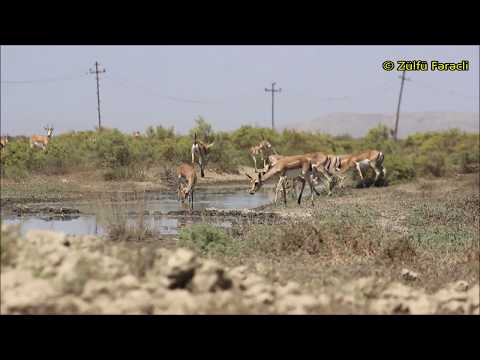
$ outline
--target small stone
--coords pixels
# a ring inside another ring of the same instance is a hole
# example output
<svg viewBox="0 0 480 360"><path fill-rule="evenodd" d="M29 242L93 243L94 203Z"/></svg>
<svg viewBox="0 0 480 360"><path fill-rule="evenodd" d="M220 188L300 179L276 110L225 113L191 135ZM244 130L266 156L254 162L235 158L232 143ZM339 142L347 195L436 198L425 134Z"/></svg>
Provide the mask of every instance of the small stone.
<svg viewBox="0 0 480 360"><path fill-rule="evenodd" d="M116 283L117 287L121 290L128 290L137 289L141 286L138 280L135 276L131 275L126 275L116 281Z"/></svg>
<svg viewBox="0 0 480 360"><path fill-rule="evenodd" d="M229 277L230 277L235 281L242 281L246 279L247 273L248 268L245 266L239 266L234 268L229 271L228 272Z"/></svg>
<svg viewBox="0 0 480 360"><path fill-rule="evenodd" d="M89 280L85 285L83 290L82 297L83 298L87 300L94 300L100 296L104 295L111 296L112 290L111 292L110 282L96 280L92 279L94 280Z"/></svg>
<svg viewBox="0 0 480 360"><path fill-rule="evenodd" d="M180 248L173 255L168 258L166 265L166 276L169 281L168 287L172 289L185 288L192 279L194 275L196 269L199 265L197 261L196 257L194 253L188 250Z"/></svg>
<svg viewBox="0 0 480 360"><path fill-rule="evenodd" d="M264 280L261 276L254 274L250 274L246 276L244 280L241 284L241 289L244 290L254 286L265 281Z"/></svg>
<svg viewBox="0 0 480 360"><path fill-rule="evenodd" d="M57 295L55 290L47 280L39 279L32 279L24 283L19 284L15 287L4 291L6 292L2 306L2 313L21 314L35 314L50 313L53 307L48 302ZM11 283L16 281L14 280L6 280Z"/></svg>
<svg viewBox="0 0 480 360"><path fill-rule="evenodd" d="M466 292L460 292L450 289L446 288L448 289L442 289L437 292L434 296L437 301L441 304L445 304L451 301L463 301L463 302L467 301L468 296Z"/></svg>
<svg viewBox="0 0 480 360"><path fill-rule="evenodd" d="M290 294L296 295L300 294L300 286L298 283L291 281L289 281L286 285L278 288L277 291L278 296L282 297Z"/></svg>
<svg viewBox="0 0 480 360"><path fill-rule="evenodd" d="M465 281L461 280L457 282L456 282L453 287L455 291L463 292L467 291L469 288L469 284Z"/></svg>
<svg viewBox="0 0 480 360"><path fill-rule="evenodd" d="M405 299L416 298L416 293L410 288L409 287L397 282L394 282L389 285L386 290L381 293L382 297L388 298L401 299Z"/></svg>
<svg viewBox="0 0 480 360"><path fill-rule="evenodd" d="M170 291L166 292L164 297L155 303L154 313L165 314L190 314L196 311L198 306L194 296L186 290L178 289L179 290Z"/></svg>
<svg viewBox="0 0 480 360"><path fill-rule="evenodd" d="M224 290L229 289L232 285L231 279L227 277L224 270L215 262L210 260L206 260L196 271L195 275L192 282L193 290L199 292L214 292L218 290Z"/></svg>
<svg viewBox="0 0 480 360"><path fill-rule="evenodd" d="M402 278L407 281L413 281L417 280L419 276L418 273L412 271L408 269L402 269L401 274Z"/></svg>

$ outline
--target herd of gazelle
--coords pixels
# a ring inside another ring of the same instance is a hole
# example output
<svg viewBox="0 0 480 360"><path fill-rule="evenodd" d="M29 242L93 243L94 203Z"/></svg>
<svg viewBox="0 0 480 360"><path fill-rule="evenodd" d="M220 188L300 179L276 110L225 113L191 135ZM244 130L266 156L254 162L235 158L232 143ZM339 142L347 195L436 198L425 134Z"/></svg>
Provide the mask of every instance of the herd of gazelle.
<svg viewBox="0 0 480 360"><path fill-rule="evenodd" d="M297 201L300 205L306 182L310 187L312 204L313 206L314 194L320 195L315 187L323 179L328 195L332 195L332 190L339 180L339 186L343 188L343 183L349 170L355 168L358 172L363 184L365 185L365 179L361 168L370 167L375 171L375 183L381 176L385 177L386 171L383 165L384 161L384 154L377 150L367 150L358 154L352 154L336 155L319 152L290 156L280 156L266 139L249 150L254 163L256 177L246 174L250 181L249 193L253 195L267 182L278 179L275 191L275 204L277 203L278 193L283 193L284 204L287 203L286 195L288 185L295 190L296 183L301 183L301 188ZM196 158L200 169L201 177L204 177L204 171L208 161L209 153L213 143L209 144L198 141L196 135L191 150L192 164L182 164L177 168L178 186L178 195L183 204L188 197L191 210L193 207L193 193L197 180L194 166ZM263 163L263 168L259 169L256 164L258 155Z"/></svg>
<svg viewBox="0 0 480 360"><path fill-rule="evenodd" d="M320 179L323 177L329 196L338 178L342 187L346 177L345 175L351 168L356 168L364 185L365 185L365 178L362 172L362 167L369 166L374 170L376 183L380 176L385 177L386 171L383 165L384 159L384 155L381 151L373 150L368 150L358 154L339 155L325 154L320 152L301 155L289 156L283 156L276 154L272 154L273 150L271 144L266 141L262 141L258 146L251 148L250 152L253 157L259 153L265 165L263 169L258 169L255 165L255 171L258 174L256 178L246 174L250 181L251 187L249 191L252 195L260 189L262 185L272 179L279 179L275 191L275 204L277 201L279 191L283 193L284 202L286 205L286 186L288 179L293 181L292 187L295 189L295 182L301 182L302 186L297 201L300 204L306 181L310 185L312 203L313 205L313 193L319 195L314 185L317 185Z"/></svg>
<svg viewBox="0 0 480 360"><path fill-rule="evenodd" d="M375 183L381 176L385 177L386 171L383 165L384 155L381 151L373 150L368 150L358 154L331 155L319 152L290 156L279 155L267 140L263 140L256 146L252 147L249 151L254 163L256 177L246 174L250 181L249 193L253 195L266 183L277 178L278 180L275 190L275 205L277 201L279 192L283 193L284 204L286 204L287 188L291 188L295 191L297 183L301 183L301 189L297 201L300 205L305 185L307 182L311 191L311 199L313 204L314 194L320 195L315 187L322 178L330 196L338 178L342 187L348 171L355 167L364 185L365 178L362 172L362 167L371 167L375 173ZM192 164L184 163L177 167L176 173L178 185L177 192L179 200L183 203L188 199L190 209L193 209L193 196L197 178L194 165L196 159L200 168L201 178L205 176L204 172L208 162L210 151L214 143L208 144L198 140L195 133L191 153ZM38 147L45 151L54 131L53 126L45 126L46 135L31 135L30 140L30 148ZM8 137L1 137L0 145L2 152L8 142ZM263 168L259 169L256 164L258 155L263 163ZM133 136L137 137L141 134L135 133Z"/></svg>

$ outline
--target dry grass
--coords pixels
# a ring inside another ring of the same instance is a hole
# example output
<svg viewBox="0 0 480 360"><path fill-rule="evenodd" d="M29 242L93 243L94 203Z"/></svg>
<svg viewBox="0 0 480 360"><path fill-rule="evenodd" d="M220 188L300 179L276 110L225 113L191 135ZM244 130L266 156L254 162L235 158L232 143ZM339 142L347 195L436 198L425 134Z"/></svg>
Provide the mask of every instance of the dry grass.
<svg viewBox="0 0 480 360"><path fill-rule="evenodd" d="M253 225L243 227L240 231L231 233L230 246L235 250L212 255L227 264L246 265L255 270L260 262L262 270L273 281L296 281L308 288L315 288L329 286L335 287L339 281L347 281L364 276L380 276L388 280L401 280L401 269L406 268L419 273L419 279L413 284L433 292L451 281L464 280L472 284L479 282L480 262L479 226L480 210L480 199L478 193L478 174L459 179L453 183L447 180L429 185L429 181L414 185L415 189L404 191L400 189L376 188L355 191L351 194L319 202L313 213L313 218L306 220L292 220L288 225ZM299 211L293 205L277 211ZM309 205L304 205L305 211L309 211Z"/></svg>

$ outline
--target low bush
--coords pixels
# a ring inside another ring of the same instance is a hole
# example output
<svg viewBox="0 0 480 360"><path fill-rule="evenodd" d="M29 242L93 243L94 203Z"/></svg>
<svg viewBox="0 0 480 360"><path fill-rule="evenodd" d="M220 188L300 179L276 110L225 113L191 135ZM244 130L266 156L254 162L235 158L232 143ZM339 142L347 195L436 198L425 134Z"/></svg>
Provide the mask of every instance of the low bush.
<svg viewBox="0 0 480 360"><path fill-rule="evenodd" d="M31 149L27 137L11 138L1 157L0 170L3 177L21 180L31 174L64 174L82 170L103 169L105 180L144 179L146 171L154 165L169 163L191 162L191 148L195 132L198 140L208 143L214 142L207 167L218 172L237 173L239 165L253 166L253 162L249 153L249 149L264 139L269 140L278 154L291 155L320 151L331 154L355 153L368 149L376 149L385 153L385 165L389 183L408 181L416 177L432 176L436 177L447 176L456 173L470 173L480 170L479 134L463 133L457 130L438 132L418 133L397 141L392 140L390 129L382 125L372 129L363 138L355 139L345 135L336 137L320 133L302 132L288 129L280 132L269 129L244 126L232 132L215 132L210 124L200 116L188 135L176 134L173 128L165 128L161 126L149 127L144 136L136 137L113 129L104 129L100 132L90 131L72 132L53 136L45 152L38 148Z"/></svg>

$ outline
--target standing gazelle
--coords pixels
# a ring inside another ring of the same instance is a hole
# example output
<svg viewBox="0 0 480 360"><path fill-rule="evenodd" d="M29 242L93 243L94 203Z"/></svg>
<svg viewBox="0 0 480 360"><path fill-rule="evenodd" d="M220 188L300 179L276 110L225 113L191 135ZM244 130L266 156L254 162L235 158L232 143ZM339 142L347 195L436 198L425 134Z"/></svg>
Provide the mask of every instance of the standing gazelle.
<svg viewBox="0 0 480 360"><path fill-rule="evenodd" d="M197 180L197 178L194 166L184 163L177 167L177 177L178 185L177 192L178 198L183 204L188 197L189 202L190 210L193 210L194 194L194 190Z"/></svg>
<svg viewBox="0 0 480 360"><path fill-rule="evenodd" d="M294 178L299 178L302 183L302 187L297 201L300 205L303 192L305 186L305 182L308 182L310 187L312 204L313 206L313 193L320 195L314 187L312 181L312 166L310 158L305 155L298 155L296 156L287 156L282 158L274 165L262 176L262 172L258 172L258 178L254 178L246 173L246 175L250 180L251 187L249 191L251 195L255 194L262 186L263 184L272 179L279 178L277 188L282 187L283 192L284 204L287 204L285 181L287 177Z"/></svg>
<svg viewBox="0 0 480 360"><path fill-rule="evenodd" d="M51 139L54 128L47 125L47 126L43 128L45 129L47 133L46 137L45 135L32 135L30 138L30 148L37 147L41 148L45 151L49 141Z"/></svg>
<svg viewBox="0 0 480 360"><path fill-rule="evenodd" d="M311 179L316 186L319 182L320 177L318 171L326 179L328 187L328 194L331 195L332 181L332 174L328 168L331 162L331 158L327 156L320 152L315 153L311 153L303 155L311 161L313 170L310 174ZM291 179L287 176L284 181L286 189L290 188L296 197L296 185L299 181L303 183L302 175L298 175ZM279 155L270 155L268 158L268 162L266 170L268 170L274 166L280 159L285 158L285 156ZM283 185L279 182L275 190L275 204L279 192L283 192Z"/></svg>
<svg viewBox="0 0 480 360"><path fill-rule="evenodd" d="M198 159L198 163L200 167L201 177L204 177L204 170L208 162L208 160L210 149L214 144L214 142L210 143L211 144L206 144L200 141L197 141L197 135L195 132L194 137L194 142L191 149L192 163L193 165L195 162L195 155L196 155Z"/></svg>
<svg viewBox="0 0 480 360"><path fill-rule="evenodd" d="M3 151L6 146L7 145L9 140L8 141L8 136L2 136L0 139L0 150Z"/></svg>
<svg viewBox="0 0 480 360"><path fill-rule="evenodd" d="M270 161L270 157L273 156L278 155L274 148L273 147L268 141L264 140L257 145L252 147L251 147L249 151L252 158L254 162L255 170L255 172L258 172L257 163L257 158L256 160L257 155L260 155L260 157L263 162L263 171L267 171L268 170L268 166L267 161Z"/></svg>

